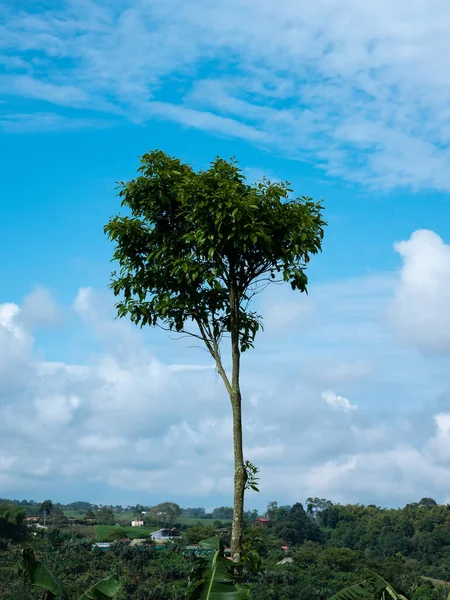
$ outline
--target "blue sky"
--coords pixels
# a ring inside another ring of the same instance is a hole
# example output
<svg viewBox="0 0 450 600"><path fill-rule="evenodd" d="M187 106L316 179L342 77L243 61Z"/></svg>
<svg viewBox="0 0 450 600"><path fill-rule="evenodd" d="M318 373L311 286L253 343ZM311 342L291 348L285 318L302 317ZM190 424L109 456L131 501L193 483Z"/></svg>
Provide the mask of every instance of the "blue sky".
<svg viewBox="0 0 450 600"><path fill-rule="evenodd" d="M119 208L114 182L134 177L140 155L150 148L160 148L202 169L217 155L236 158L250 181L265 175L291 182L296 194L324 200L328 224L322 255L311 261L309 298L298 297L284 289L272 289L259 302L268 327L244 362L246 455L262 468L261 493L248 498L249 505L262 508L271 498L291 503L315 494L335 500L395 505L429 496L449 501L445 483L450 473L450 412L447 362L450 351L450 322L446 308L450 299L449 192L450 81L446 67L450 13L442 0L412 2L407 16L400 2L332 3L321 0L308 7L291 2L245 1L86 1L80 2L22 2L0 7L0 153L2 169L0 257L0 490L7 496L148 504L169 499L186 506L231 503L231 451L228 402L205 353L155 331L138 332L125 322L115 322L108 286L111 250L101 228Z"/></svg>

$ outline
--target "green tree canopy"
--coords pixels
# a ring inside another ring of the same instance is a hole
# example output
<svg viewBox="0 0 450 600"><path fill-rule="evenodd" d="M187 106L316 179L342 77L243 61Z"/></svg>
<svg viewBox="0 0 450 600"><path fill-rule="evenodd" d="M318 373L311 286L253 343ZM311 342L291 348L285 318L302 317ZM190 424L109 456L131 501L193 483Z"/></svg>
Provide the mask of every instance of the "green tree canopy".
<svg viewBox="0 0 450 600"><path fill-rule="evenodd" d="M0 505L0 538L11 538L16 539L20 537L22 533L22 525L26 515L25 509L15 504L7 502L2 502Z"/></svg>
<svg viewBox="0 0 450 600"><path fill-rule="evenodd" d="M102 524L110 524L114 523L115 519L115 515L113 510L107 506L103 506L97 513L96 517L98 522Z"/></svg>
<svg viewBox="0 0 450 600"><path fill-rule="evenodd" d="M48 516L52 514L53 508L53 502L50 500L45 500L40 504L39 509L39 514L44 515L44 514Z"/></svg>
<svg viewBox="0 0 450 600"><path fill-rule="evenodd" d="M169 525L174 523L176 518L181 514L181 510L178 504L171 502L163 502L153 507L150 511L151 514L155 519L158 522Z"/></svg>

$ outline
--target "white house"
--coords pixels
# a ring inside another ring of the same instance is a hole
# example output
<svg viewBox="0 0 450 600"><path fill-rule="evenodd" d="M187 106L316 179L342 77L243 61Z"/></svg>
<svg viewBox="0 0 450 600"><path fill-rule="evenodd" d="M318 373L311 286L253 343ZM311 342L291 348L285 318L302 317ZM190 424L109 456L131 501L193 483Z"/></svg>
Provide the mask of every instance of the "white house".
<svg viewBox="0 0 450 600"><path fill-rule="evenodd" d="M135 520L131 521L131 526L134 527L140 527L144 525L144 521L142 520Z"/></svg>

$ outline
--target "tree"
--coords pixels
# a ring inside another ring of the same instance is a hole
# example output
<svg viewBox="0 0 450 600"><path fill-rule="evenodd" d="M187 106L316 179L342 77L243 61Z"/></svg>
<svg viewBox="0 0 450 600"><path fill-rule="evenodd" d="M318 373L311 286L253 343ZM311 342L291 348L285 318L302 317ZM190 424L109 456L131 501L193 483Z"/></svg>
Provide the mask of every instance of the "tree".
<svg viewBox="0 0 450 600"><path fill-rule="evenodd" d="M276 513L278 509L278 505L277 501L270 501L267 506L266 513L265 512L266 517L270 520L274 520Z"/></svg>
<svg viewBox="0 0 450 600"><path fill-rule="evenodd" d="M45 500L40 504L39 509L39 514L44 516L44 515L48 516L52 514L53 508L53 502L50 500Z"/></svg>
<svg viewBox="0 0 450 600"><path fill-rule="evenodd" d="M111 286L116 296L122 295L122 299L116 306L119 317L128 316L134 324L156 326L197 338L206 346L225 385L230 400L233 424L234 470L234 508L231 545L233 560L240 561L242 552L244 496L247 480L247 471L243 453L240 375L241 353L253 347L256 334L262 325L261 316L250 308L251 299L271 282L288 281L294 291L307 292L306 268L311 255L320 252L325 223L322 218L322 205L309 198L290 199L289 183L272 183L266 180L250 186L235 162L217 158L206 171L197 171L160 151L152 151L142 157L137 178L121 185L119 196L130 215L112 217L105 227L105 233L116 244L113 257L120 265L119 273L113 272ZM222 356L224 337L230 341L231 374L226 372Z"/></svg>
<svg viewBox="0 0 450 600"><path fill-rule="evenodd" d="M8 502L2 502L0 505L0 538L10 538L17 539L23 535L22 525L26 515L25 509Z"/></svg>
<svg viewBox="0 0 450 600"><path fill-rule="evenodd" d="M430 498L422 498L419 502L419 506L429 508L437 506L437 502L434 499Z"/></svg>
<svg viewBox="0 0 450 600"><path fill-rule="evenodd" d="M198 523L186 529L183 533L183 537L184 541L188 544L197 544L202 540L204 540L215 537L217 534L215 527L209 525L205 525Z"/></svg>
<svg viewBox="0 0 450 600"><path fill-rule="evenodd" d="M137 504L134 509L133 514L135 518L142 519L142 514L144 510L143 506Z"/></svg>
<svg viewBox="0 0 450 600"><path fill-rule="evenodd" d="M93 508L88 508L85 513L84 518L87 520L95 520L95 515L92 509Z"/></svg>
<svg viewBox="0 0 450 600"><path fill-rule="evenodd" d="M233 508L231 507L221 506L223 507L217 507L212 511L211 516L212 519L228 520L232 520L233 518Z"/></svg>
<svg viewBox="0 0 450 600"><path fill-rule="evenodd" d="M112 541L121 540L127 537L127 533L125 529L120 527L115 527L108 535L107 537L108 541Z"/></svg>
<svg viewBox="0 0 450 600"><path fill-rule="evenodd" d="M169 525L174 523L176 517L180 516L181 510L178 504L171 502L165 502L157 505L152 508L150 512L157 522Z"/></svg>
<svg viewBox="0 0 450 600"><path fill-rule="evenodd" d="M309 518L300 503L296 503L288 511L282 507L279 508L272 526L274 533L288 544L295 545L302 544L305 540L316 541L321 541L322 535L320 530L316 523Z"/></svg>
<svg viewBox="0 0 450 600"><path fill-rule="evenodd" d="M97 521L102 524L113 524L115 520L115 515L112 509L106 506L104 506L98 511L97 516Z"/></svg>

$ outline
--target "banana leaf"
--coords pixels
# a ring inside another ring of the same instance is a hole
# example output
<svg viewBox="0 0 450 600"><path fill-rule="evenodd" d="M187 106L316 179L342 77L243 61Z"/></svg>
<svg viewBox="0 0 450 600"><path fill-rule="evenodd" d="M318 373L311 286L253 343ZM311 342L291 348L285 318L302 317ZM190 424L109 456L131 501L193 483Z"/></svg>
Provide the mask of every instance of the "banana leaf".
<svg viewBox="0 0 450 600"><path fill-rule="evenodd" d="M36 559L34 552L31 549L27 548L22 551L21 563L19 568L22 575L32 584L44 588L45 591L44 600L51 600L58 597L58 600L70 600L69 595L66 589L63 585L41 562Z"/></svg>
<svg viewBox="0 0 450 600"><path fill-rule="evenodd" d="M238 584L232 570L243 565L226 560L223 555L223 548L219 537L203 541L199 545L203 548L209 548L214 551L208 558L200 558L195 561L193 569L191 573L187 595L187 600L248 600L250 591L248 586Z"/></svg>
<svg viewBox="0 0 450 600"><path fill-rule="evenodd" d="M109 600L115 597L118 593L120 589L121 585L112 575L99 581L82 595L79 600Z"/></svg>
<svg viewBox="0 0 450 600"><path fill-rule="evenodd" d="M20 570L26 579L32 584L41 587L45 589L43 600L70 600L68 592L64 586L41 562L36 559L34 552L30 549L23 549ZM95 584L81 596L80 600L110 600L118 594L121 586L119 582L112 576L99 581Z"/></svg>
<svg viewBox="0 0 450 600"><path fill-rule="evenodd" d="M364 580L345 589L332 596L329 600L386 600L386 596L388 596L393 600L408 600L402 595L397 593L388 582L374 572L367 570L367 574Z"/></svg>

